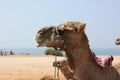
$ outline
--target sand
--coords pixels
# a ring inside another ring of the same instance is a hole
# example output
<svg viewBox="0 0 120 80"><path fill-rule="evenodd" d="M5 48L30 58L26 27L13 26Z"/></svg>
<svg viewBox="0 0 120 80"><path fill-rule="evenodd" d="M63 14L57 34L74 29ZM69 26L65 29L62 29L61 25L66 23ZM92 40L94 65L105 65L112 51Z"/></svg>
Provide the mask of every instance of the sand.
<svg viewBox="0 0 120 80"><path fill-rule="evenodd" d="M45 76L49 76L49 75L53 77L54 77L54 66L53 68L52 64L54 60L54 56L32 56L28 55L30 56L25 55L27 56L23 55L15 55L13 56L0 56L0 80L41 80L41 78ZM114 56L114 58L113 65L114 65L120 62L120 56ZM60 80L65 80L64 76L63 76L60 71ZM58 60L62 60L66 58L63 57L58 57ZM99 56L102 57L104 56Z"/></svg>

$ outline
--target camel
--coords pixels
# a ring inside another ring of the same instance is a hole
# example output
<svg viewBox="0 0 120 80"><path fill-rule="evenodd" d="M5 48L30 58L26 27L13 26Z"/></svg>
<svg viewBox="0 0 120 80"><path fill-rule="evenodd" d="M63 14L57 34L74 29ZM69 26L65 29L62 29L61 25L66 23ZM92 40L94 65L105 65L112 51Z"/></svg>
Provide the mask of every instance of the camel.
<svg viewBox="0 0 120 80"><path fill-rule="evenodd" d="M42 47L44 46L49 47L53 47L63 49L65 51L68 58L68 63L76 78L76 80L120 80L120 76L116 69L113 66L109 67L103 67L98 64L97 63L94 57L90 48L89 41L86 34L85 35L85 30L86 24L81 22L66 22L61 24L57 27L53 26L45 27L43 28L38 31L35 38L38 45L36 46L38 47Z"/></svg>
<svg viewBox="0 0 120 80"><path fill-rule="evenodd" d="M68 61L67 60L64 60L60 61L54 62L54 66L53 64L54 68L55 66L59 68L64 76L67 80L77 80L75 76L70 68L68 64Z"/></svg>
<svg viewBox="0 0 120 80"><path fill-rule="evenodd" d="M72 79L70 80L76 80L75 76L70 68L67 60L60 60L62 61L57 61L53 62L53 66L55 67L55 66L59 68L66 79L68 80ZM96 61L100 66L107 67L111 67L112 66L113 56L108 56L105 58L101 58L96 56L94 52L91 53L93 54ZM118 71L120 66L116 65L116 69L117 67Z"/></svg>
<svg viewBox="0 0 120 80"><path fill-rule="evenodd" d="M61 70L62 73L66 79L67 80L76 80L75 76L69 66L67 61L65 60L60 60L62 61L57 61L53 62L53 66L56 67ZM39 80L53 80L55 79L51 76L44 76L44 77Z"/></svg>
<svg viewBox="0 0 120 80"><path fill-rule="evenodd" d="M120 45L120 38L117 38L115 42L116 45Z"/></svg>

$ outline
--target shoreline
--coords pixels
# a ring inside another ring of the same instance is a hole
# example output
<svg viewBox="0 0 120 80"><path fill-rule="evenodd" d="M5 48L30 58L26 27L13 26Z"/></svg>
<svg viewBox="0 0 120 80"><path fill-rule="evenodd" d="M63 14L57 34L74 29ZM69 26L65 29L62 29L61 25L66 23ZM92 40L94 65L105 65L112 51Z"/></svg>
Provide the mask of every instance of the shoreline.
<svg viewBox="0 0 120 80"><path fill-rule="evenodd" d="M35 55L33 54L40 55L44 55L44 53L47 48L45 47L41 47L39 48L0 48L0 51L7 52L9 52L11 50L16 54L30 54ZM116 47L111 48L113 47L109 48L91 48L91 50L95 52L96 55L118 55L116 56L120 55L120 50L119 46L114 46Z"/></svg>

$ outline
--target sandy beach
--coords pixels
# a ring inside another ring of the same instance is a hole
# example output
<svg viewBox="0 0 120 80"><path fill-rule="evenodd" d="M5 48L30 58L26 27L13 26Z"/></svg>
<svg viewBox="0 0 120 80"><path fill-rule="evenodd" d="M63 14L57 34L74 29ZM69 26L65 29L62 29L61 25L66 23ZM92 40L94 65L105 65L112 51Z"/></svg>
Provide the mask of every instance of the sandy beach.
<svg viewBox="0 0 120 80"><path fill-rule="evenodd" d="M0 56L0 80L40 80L42 77L47 76L53 76L54 78L54 66L53 68L52 64L54 61L54 56L38 56L22 55L14 55L12 56ZM113 66L114 65L118 63L120 63L120 56L114 56ZM60 80L65 80L64 76L63 76L60 71ZM66 58L63 57L58 57L58 60L62 60ZM99 57L103 57L105 56L101 56Z"/></svg>

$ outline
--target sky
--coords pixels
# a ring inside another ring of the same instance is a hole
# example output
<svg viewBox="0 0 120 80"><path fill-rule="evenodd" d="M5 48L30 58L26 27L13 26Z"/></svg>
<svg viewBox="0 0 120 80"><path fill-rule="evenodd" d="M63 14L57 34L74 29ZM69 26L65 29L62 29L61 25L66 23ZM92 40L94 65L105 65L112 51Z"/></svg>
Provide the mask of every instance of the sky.
<svg viewBox="0 0 120 80"><path fill-rule="evenodd" d="M0 48L34 48L36 47L36 43L34 39L33 38L38 30L43 27L45 26L54 25L56 26L64 22L69 21L75 21L84 22L86 23L86 27L85 31L88 37L90 45L93 48L120 48L120 46L116 46L114 42L115 42L116 38L119 38L120 36L120 0L0 0Z"/></svg>

